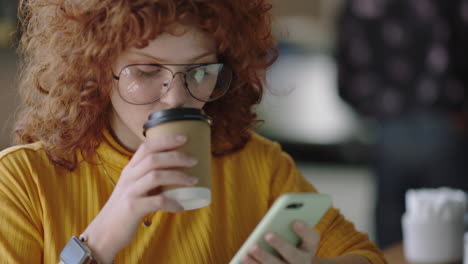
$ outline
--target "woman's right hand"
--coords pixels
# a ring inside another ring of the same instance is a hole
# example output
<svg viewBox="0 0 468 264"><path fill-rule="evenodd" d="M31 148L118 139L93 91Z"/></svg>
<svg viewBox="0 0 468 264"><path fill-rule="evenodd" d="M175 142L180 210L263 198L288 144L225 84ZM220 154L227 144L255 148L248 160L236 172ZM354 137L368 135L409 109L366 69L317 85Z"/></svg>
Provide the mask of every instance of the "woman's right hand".
<svg viewBox="0 0 468 264"><path fill-rule="evenodd" d="M130 243L135 235L142 218L147 214L158 211L179 212L184 209L179 203L166 197L161 194L161 187L168 185L184 185L188 186L196 184L196 178L183 172L180 168L187 168L196 165L197 160L175 149L184 145L187 139L183 136L167 136L160 138L149 140L141 144L128 164L123 170L112 194L100 212L83 233L89 238L87 243L94 255L101 263L111 263L118 252Z"/></svg>

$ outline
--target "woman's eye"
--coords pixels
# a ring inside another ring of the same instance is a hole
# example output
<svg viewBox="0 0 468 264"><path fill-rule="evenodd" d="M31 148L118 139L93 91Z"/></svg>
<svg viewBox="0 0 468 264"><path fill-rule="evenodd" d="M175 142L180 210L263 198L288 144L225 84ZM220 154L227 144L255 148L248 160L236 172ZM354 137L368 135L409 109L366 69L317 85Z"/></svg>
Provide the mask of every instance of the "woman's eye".
<svg viewBox="0 0 468 264"><path fill-rule="evenodd" d="M158 69L146 70L138 69L137 74L140 77L153 77L158 76L161 71Z"/></svg>

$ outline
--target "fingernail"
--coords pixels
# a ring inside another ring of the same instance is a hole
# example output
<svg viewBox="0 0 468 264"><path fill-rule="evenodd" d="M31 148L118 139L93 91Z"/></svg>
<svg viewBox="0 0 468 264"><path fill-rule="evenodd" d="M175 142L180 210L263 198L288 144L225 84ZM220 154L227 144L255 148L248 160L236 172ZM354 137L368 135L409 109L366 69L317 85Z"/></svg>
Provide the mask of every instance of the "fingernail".
<svg viewBox="0 0 468 264"><path fill-rule="evenodd" d="M186 141L187 139L187 137L182 135L177 136L175 137L176 141L181 143Z"/></svg>
<svg viewBox="0 0 468 264"><path fill-rule="evenodd" d="M265 236L265 240L270 241L268 242L273 242L275 239L275 237L273 233L271 232L267 233Z"/></svg>
<svg viewBox="0 0 468 264"><path fill-rule="evenodd" d="M190 177L190 180L189 180L191 184L195 184L198 183L199 179L196 177Z"/></svg>
<svg viewBox="0 0 468 264"><path fill-rule="evenodd" d="M258 244L254 244L251 248L251 252L255 253L256 252L260 249L260 246Z"/></svg>
<svg viewBox="0 0 468 264"><path fill-rule="evenodd" d="M195 165L198 163L198 160L192 157L189 157L189 159L190 165L194 166Z"/></svg>
<svg viewBox="0 0 468 264"><path fill-rule="evenodd" d="M296 228L301 229L305 229L306 227L306 225L301 221L297 221L295 222Z"/></svg>

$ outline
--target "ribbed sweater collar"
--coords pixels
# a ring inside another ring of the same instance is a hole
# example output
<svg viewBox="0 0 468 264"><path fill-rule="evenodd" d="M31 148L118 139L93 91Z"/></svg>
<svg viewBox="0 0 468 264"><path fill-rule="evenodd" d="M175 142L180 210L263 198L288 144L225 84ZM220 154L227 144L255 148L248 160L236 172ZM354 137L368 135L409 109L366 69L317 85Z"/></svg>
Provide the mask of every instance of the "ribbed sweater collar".
<svg viewBox="0 0 468 264"><path fill-rule="evenodd" d="M132 157L134 153L124 148L114 137L108 129L104 129L102 133L103 133L103 139L97 150L97 152L105 163L117 168L123 169L128 163Z"/></svg>

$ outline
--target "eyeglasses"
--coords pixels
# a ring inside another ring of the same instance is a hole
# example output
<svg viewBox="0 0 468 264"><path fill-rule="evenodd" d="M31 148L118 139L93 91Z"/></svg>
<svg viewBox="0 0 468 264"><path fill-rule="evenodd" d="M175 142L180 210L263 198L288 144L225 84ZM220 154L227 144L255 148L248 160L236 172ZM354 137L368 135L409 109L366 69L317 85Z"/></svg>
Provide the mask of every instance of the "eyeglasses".
<svg viewBox="0 0 468 264"><path fill-rule="evenodd" d="M120 97L128 103L136 105L143 105L152 103L158 100L168 92L175 77L180 74L185 87L190 95L197 100L204 102L212 102L222 97L228 90L233 77L233 72L230 67L222 63L208 63L204 64L134 64L124 67L118 75L113 74L114 79L118 80L118 89ZM183 72L174 72L165 66L184 66L189 68Z"/></svg>

